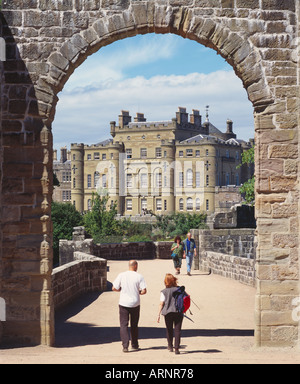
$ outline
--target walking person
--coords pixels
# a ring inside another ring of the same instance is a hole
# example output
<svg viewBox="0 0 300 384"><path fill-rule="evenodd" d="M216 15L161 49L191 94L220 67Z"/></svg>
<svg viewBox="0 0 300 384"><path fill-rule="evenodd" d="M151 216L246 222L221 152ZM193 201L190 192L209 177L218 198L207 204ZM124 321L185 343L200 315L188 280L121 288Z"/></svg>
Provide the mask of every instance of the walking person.
<svg viewBox="0 0 300 384"><path fill-rule="evenodd" d="M182 265L182 260L184 252L184 251L182 243L181 238L180 236L176 236L174 240L174 242L171 248L172 255L175 271L176 269L176 275L180 274L180 270Z"/></svg>
<svg viewBox="0 0 300 384"><path fill-rule="evenodd" d="M140 314L140 295L145 295L147 292L147 287L143 276L137 273L138 267L138 262L132 259L129 263L129 270L119 274L113 283L112 291L120 292L119 308L120 324L120 335L123 347L123 352L128 352L129 344L129 338L128 325L130 319L131 345L133 350L139 350L138 335L138 325Z"/></svg>
<svg viewBox="0 0 300 384"><path fill-rule="evenodd" d="M168 350L173 353L173 340L174 338L173 333L173 329L175 336L175 354L180 354L179 350L180 346L181 337L181 333L183 318L183 314L178 312L176 308L175 299L173 293L178 290L177 282L177 278L171 274L166 274L164 282L166 288L161 291L160 299L160 303L158 317L157 321L159 324L161 314L165 317L165 321L167 333Z"/></svg>
<svg viewBox="0 0 300 384"><path fill-rule="evenodd" d="M183 257L186 258L187 269L187 273L190 277L191 275L191 270L194 257L198 256L197 255L197 251L195 241L192 237L191 239L191 233L189 232L187 233L187 237L183 242L183 251L184 249Z"/></svg>

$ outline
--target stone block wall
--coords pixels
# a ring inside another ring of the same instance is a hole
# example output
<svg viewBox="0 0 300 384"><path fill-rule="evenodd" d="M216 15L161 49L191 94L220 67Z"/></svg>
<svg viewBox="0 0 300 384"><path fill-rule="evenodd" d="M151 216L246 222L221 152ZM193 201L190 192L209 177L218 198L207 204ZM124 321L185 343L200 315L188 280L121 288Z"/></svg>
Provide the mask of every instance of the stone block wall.
<svg viewBox="0 0 300 384"><path fill-rule="evenodd" d="M243 258L255 259L256 252L255 229L217 229L213 230L199 230L198 247L200 256L202 255L202 251L211 251L229 255L233 256L237 256Z"/></svg>
<svg viewBox="0 0 300 384"><path fill-rule="evenodd" d="M99 292L107 290L107 261L81 252L74 252L74 261L54 269L52 273L53 300L55 309L56 309L70 302L80 295L87 292Z"/></svg>
<svg viewBox="0 0 300 384"><path fill-rule="evenodd" d="M109 260L129 260L134 259L138 260L147 259L154 259L156 254L155 246L153 242L132 242L128 243L123 243L101 244L96 244L92 243L92 254L99 257Z"/></svg>
<svg viewBox="0 0 300 384"><path fill-rule="evenodd" d="M173 243L173 241L164 241L160 242L155 242L156 254L156 258L159 259L170 259L171 257L171 247Z"/></svg>
<svg viewBox="0 0 300 384"><path fill-rule="evenodd" d="M220 253L208 251L204 251L202 255L200 263L200 269L204 271L209 271L210 269L212 273L216 274L232 279L240 281L240 282L248 285L255 286L255 262L253 259L249 259L235 256L232 256Z"/></svg>
<svg viewBox="0 0 300 384"><path fill-rule="evenodd" d="M93 254L92 249L93 239L76 240L75 241L73 236L73 240L60 240L59 243L59 265L63 265L67 263L72 262L74 259L74 252L83 252L83 253L92 255Z"/></svg>

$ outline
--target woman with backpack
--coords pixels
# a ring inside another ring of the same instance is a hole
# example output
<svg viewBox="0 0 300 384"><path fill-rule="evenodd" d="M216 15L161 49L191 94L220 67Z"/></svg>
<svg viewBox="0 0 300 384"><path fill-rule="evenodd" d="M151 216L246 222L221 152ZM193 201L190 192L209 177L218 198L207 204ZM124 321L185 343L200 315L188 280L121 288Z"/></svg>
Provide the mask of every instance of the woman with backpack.
<svg viewBox="0 0 300 384"><path fill-rule="evenodd" d="M181 337L181 331L183 319L183 314L178 312L176 305L176 301L174 295L175 292L178 291L177 278L170 274L166 274L164 282L166 288L161 291L160 302L158 317L157 321L159 324L161 314L164 315L167 332L168 350L173 353L173 328L175 331L175 354L180 354L179 350Z"/></svg>

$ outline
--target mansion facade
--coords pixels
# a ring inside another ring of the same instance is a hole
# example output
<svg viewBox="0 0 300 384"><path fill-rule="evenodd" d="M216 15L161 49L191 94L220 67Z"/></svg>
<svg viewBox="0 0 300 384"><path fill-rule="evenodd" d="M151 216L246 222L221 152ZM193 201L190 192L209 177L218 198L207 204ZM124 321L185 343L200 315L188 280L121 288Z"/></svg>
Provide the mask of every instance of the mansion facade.
<svg viewBox="0 0 300 384"><path fill-rule="evenodd" d="M165 214L175 212L200 212L211 213L216 210L216 193L220 193L223 187L238 187L252 176L253 171L246 166L240 167L242 153L255 144L253 140L246 142L237 138L233 131L233 121L227 120L226 133L222 132L209 122L208 114L204 123L198 110L193 110L190 117L184 108L180 107L173 120L163 121L147 122L143 113L137 113L133 121L128 111L120 111L118 126L115 121L110 123L111 138L95 145L71 144L71 201L78 211L83 212L91 209L93 193L105 194L109 196L109 205L116 201L118 214L125 216L144 215L150 212L156 214Z"/></svg>

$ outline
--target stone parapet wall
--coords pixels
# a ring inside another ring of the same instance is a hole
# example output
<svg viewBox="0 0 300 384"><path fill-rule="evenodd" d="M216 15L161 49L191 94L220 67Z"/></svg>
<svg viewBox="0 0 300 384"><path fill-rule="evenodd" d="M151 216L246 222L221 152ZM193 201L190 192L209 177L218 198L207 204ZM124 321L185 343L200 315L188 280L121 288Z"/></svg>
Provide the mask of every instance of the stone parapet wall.
<svg viewBox="0 0 300 384"><path fill-rule="evenodd" d="M200 250L199 254L203 251L211 251L229 255L234 256L238 256L242 258L246 258L255 259L256 251L256 245L255 230L249 229L217 229L213 230L199 230L198 249Z"/></svg>
<svg viewBox="0 0 300 384"><path fill-rule="evenodd" d="M129 260L134 259L138 260L145 259L154 259L156 254L155 246L153 242L134 242L130 243L126 242L126 243L97 244L92 243L92 254L99 257L109 260Z"/></svg>
<svg viewBox="0 0 300 384"><path fill-rule="evenodd" d="M59 243L59 265L63 265L72 262L74 259L74 252L80 252L91 255L92 254L92 248L93 240L91 239L75 240L73 236L73 240L60 240Z"/></svg>
<svg viewBox="0 0 300 384"><path fill-rule="evenodd" d="M59 264L60 266L74 261L74 255L79 254L91 255L108 260L129 260L134 259L138 260L147 259L167 259L171 258L171 246L174 241L154 242L133 242L119 243L95 244L92 239L87 239L80 241L76 240L60 240L59 245L59 253L60 257Z"/></svg>
<svg viewBox="0 0 300 384"><path fill-rule="evenodd" d="M173 243L173 241L163 241L161 242L156 242L154 243L156 248L156 258L159 259L170 259L171 257L171 247Z"/></svg>
<svg viewBox="0 0 300 384"><path fill-rule="evenodd" d="M200 270L207 271L211 270L212 273L216 274L232 279L240 281L240 282L251 286L255 286L255 261L251 259L248 259L240 257L227 255L220 253L208 251L203 254L200 260Z"/></svg>
<svg viewBox="0 0 300 384"><path fill-rule="evenodd" d="M105 291L107 286L107 261L91 255L80 252L74 252L74 261L54 269L52 273L53 300L55 309L56 309L70 302L80 295L87 292L98 292Z"/></svg>

